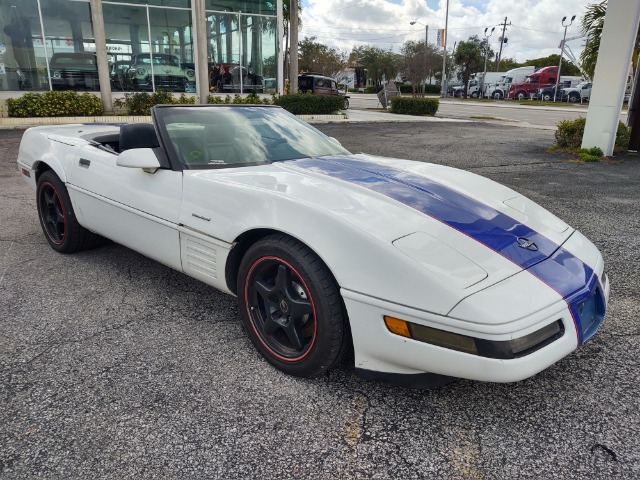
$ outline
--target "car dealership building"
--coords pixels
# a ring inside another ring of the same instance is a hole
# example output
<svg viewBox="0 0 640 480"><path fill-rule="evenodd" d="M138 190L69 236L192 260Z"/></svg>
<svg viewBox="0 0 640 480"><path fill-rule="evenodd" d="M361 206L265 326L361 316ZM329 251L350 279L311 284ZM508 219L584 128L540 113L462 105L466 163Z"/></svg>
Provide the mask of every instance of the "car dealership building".
<svg viewBox="0 0 640 480"><path fill-rule="evenodd" d="M1 0L0 5L0 92L5 95L15 92L33 92L65 89L100 92L107 111L111 109L112 93L127 91L167 91L197 93L201 102L210 93L262 93L282 91L282 55L279 47L282 43L282 0Z"/></svg>

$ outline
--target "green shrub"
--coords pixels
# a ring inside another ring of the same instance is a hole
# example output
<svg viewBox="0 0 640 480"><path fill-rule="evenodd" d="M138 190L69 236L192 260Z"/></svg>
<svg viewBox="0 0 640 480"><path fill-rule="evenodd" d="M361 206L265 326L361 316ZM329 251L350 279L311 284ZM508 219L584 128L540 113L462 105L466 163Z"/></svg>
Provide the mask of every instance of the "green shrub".
<svg viewBox="0 0 640 480"><path fill-rule="evenodd" d="M186 104L195 104L195 97L192 96L188 97L183 93L176 99L171 92L159 91L154 93L142 92L126 93L124 99L115 99L114 106L118 108L124 107L129 115L139 115L146 116L150 115L150 108L157 105Z"/></svg>
<svg viewBox="0 0 640 480"><path fill-rule="evenodd" d="M430 94L440 94L441 92L441 86L439 85L431 84L427 84L425 93Z"/></svg>
<svg viewBox="0 0 640 480"><path fill-rule="evenodd" d="M259 104L269 105L273 104L273 100L268 98L260 98L256 93L252 93L243 98L240 94L236 94L233 98L227 95L223 98L221 96L213 95L209 95L207 103L215 105L218 104L240 104L261 105Z"/></svg>
<svg viewBox="0 0 640 480"><path fill-rule="evenodd" d="M74 91L52 91L43 93L29 93L17 98L11 98L7 100L8 113L9 117L48 117L71 116L94 116L103 114L103 106L100 97L87 93L80 94Z"/></svg>
<svg viewBox="0 0 640 480"><path fill-rule="evenodd" d="M631 131L626 125L619 121L618 128L616 134L616 138L614 146L614 153L626 152L629 148L630 138Z"/></svg>
<svg viewBox="0 0 640 480"><path fill-rule="evenodd" d="M343 97L335 95L323 95L317 94L303 93L301 94L294 94L284 95L274 99L274 104L278 105L296 115L329 114L333 114L342 108L343 104Z"/></svg>
<svg viewBox="0 0 640 480"><path fill-rule="evenodd" d="M380 92L383 88L383 86L366 86L365 89L365 93L370 94L374 94Z"/></svg>
<svg viewBox="0 0 640 480"><path fill-rule="evenodd" d="M586 122L586 118L579 118L575 120L564 120L558 123L555 135L557 146L564 149L578 150L581 146ZM630 139L630 129L624 124L619 121L614 148L614 153L619 153L627 150ZM579 152L591 155L596 155L592 152ZM603 157L603 153L599 148L598 150L601 154L598 158Z"/></svg>
<svg viewBox="0 0 640 480"><path fill-rule="evenodd" d="M438 110L439 104L439 99L435 98L425 98L400 96L396 96L391 98L391 112L396 114L417 115L427 115L434 116Z"/></svg>
<svg viewBox="0 0 640 480"><path fill-rule="evenodd" d="M564 120L558 123L555 135L556 142L559 148L579 149L581 145L586 119L584 118L579 118L575 120Z"/></svg>

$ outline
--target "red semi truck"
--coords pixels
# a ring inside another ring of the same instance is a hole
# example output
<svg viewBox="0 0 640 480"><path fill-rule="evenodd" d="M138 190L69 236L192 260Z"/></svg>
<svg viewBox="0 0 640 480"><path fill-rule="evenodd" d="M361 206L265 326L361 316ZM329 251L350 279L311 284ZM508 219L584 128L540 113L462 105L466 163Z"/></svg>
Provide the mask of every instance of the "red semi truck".
<svg viewBox="0 0 640 480"><path fill-rule="evenodd" d="M533 93L537 93L538 89L555 85L557 80L558 66L548 66L540 69L528 75L524 82L511 84L507 98L520 100L529 99Z"/></svg>

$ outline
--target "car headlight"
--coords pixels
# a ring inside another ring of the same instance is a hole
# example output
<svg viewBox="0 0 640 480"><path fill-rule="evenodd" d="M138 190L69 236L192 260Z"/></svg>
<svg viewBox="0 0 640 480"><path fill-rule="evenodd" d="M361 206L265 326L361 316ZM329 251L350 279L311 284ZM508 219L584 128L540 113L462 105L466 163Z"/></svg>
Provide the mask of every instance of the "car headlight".
<svg viewBox="0 0 640 480"><path fill-rule="evenodd" d="M57 70L55 70L54 69L52 77L53 76L55 78L61 78L62 76L61 71Z"/></svg>
<svg viewBox="0 0 640 480"><path fill-rule="evenodd" d="M524 336L505 341L492 341L459 334L417 324L389 316L384 316L384 321L387 328L393 334L441 347L487 358L504 359L512 359L527 355L545 346L561 337L564 333L564 327L562 321L558 320Z"/></svg>
<svg viewBox="0 0 640 480"><path fill-rule="evenodd" d="M190 69L186 71L186 76L191 77L189 78L193 78L195 75L195 71L191 69Z"/></svg>
<svg viewBox="0 0 640 480"><path fill-rule="evenodd" d="M144 75L146 74L146 70L145 69L140 67L136 70L138 75Z"/></svg>

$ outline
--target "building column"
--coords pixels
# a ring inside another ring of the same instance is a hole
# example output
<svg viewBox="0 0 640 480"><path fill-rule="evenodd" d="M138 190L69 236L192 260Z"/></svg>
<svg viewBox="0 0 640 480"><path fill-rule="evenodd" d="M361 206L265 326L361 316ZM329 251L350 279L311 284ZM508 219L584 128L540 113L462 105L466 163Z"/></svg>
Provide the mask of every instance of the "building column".
<svg viewBox="0 0 640 480"><path fill-rule="evenodd" d="M606 156L612 155L615 141L619 118L624 98L625 88L640 19L640 2L629 2L625 0L609 0L605 16L598 57L595 69L585 128L582 143L582 148L600 147Z"/></svg>
<svg viewBox="0 0 640 480"><path fill-rule="evenodd" d="M277 30L276 34L277 40L276 56L277 60L277 69L276 73L277 83L277 95L283 95L284 91L284 80L283 76L284 56L286 49L283 45L284 37L283 14L283 0L277 0L276 4L277 26Z"/></svg>
<svg viewBox="0 0 640 480"><path fill-rule="evenodd" d="M197 97L199 104L207 104L209 92L208 63L208 53L205 5L204 0L191 0L192 8L191 10L192 16L194 51L194 59L196 74Z"/></svg>
<svg viewBox="0 0 640 480"><path fill-rule="evenodd" d="M97 63L101 97L104 109L106 113L113 113L113 105L110 81L109 67L106 43L106 38L102 5L100 0L90 0L91 13L96 51Z"/></svg>

